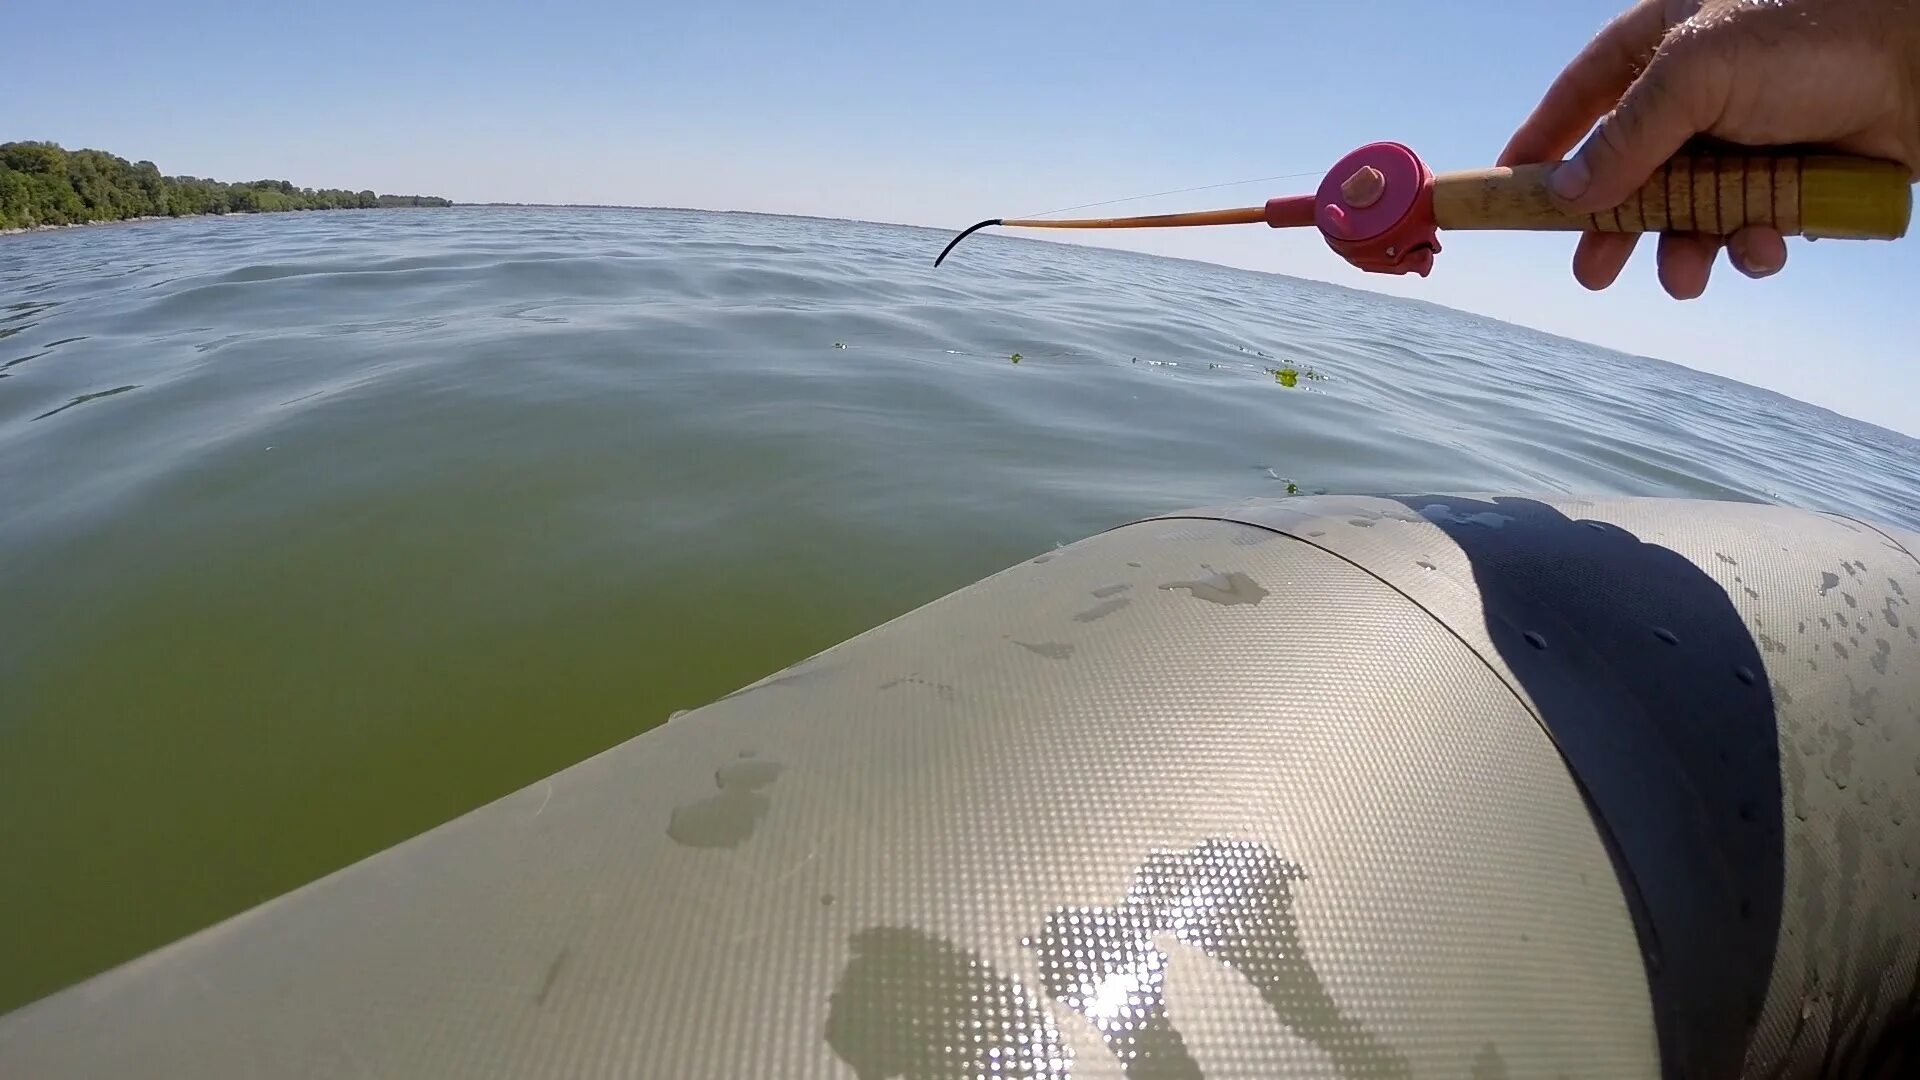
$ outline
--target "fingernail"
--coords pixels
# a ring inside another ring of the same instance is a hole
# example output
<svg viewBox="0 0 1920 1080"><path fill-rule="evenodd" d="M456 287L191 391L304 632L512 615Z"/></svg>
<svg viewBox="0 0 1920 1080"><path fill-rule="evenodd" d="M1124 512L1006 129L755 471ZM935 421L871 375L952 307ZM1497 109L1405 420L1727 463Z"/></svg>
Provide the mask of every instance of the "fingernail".
<svg viewBox="0 0 1920 1080"><path fill-rule="evenodd" d="M1751 278L1758 279L1768 277L1780 270L1781 266L1776 262L1758 260L1740 244L1729 244L1728 251L1729 260L1738 271Z"/></svg>
<svg viewBox="0 0 1920 1080"><path fill-rule="evenodd" d="M1550 190L1561 199L1568 200L1578 199L1587 190L1590 180L1590 173L1587 165L1581 158L1577 157L1558 165L1551 173L1548 180Z"/></svg>

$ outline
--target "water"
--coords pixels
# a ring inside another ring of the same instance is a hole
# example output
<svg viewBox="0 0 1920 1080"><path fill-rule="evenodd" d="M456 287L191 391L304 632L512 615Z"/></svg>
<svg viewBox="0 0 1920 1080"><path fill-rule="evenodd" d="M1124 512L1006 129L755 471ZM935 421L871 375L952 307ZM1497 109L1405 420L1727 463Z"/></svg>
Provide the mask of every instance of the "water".
<svg viewBox="0 0 1920 1080"><path fill-rule="evenodd" d="M1141 514L1254 495L1444 489L1655 494L1783 501L1920 526L1920 443L1728 381L1417 303L1220 268L985 234L932 271L944 233L851 223L696 213L474 209L185 220L0 238L0 681L0 1009L18 1004L381 848L1019 559ZM1264 369L1287 366L1325 374L1287 388Z"/></svg>

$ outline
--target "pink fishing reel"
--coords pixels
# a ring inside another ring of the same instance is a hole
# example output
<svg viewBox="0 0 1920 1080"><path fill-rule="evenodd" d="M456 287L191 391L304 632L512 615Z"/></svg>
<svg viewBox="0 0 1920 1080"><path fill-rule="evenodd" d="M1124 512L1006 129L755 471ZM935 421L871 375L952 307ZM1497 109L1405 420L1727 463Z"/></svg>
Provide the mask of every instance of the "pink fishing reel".
<svg viewBox="0 0 1920 1080"><path fill-rule="evenodd" d="M1265 219L1272 228L1316 226L1334 251L1363 271L1392 274L1416 273L1424 277L1431 271L1435 255L1440 251L1433 205L1433 173L1409 148L1395 142L1375 142L1344 156L1326 175L1314 196L1283 196L1267 201Z"/></svg>

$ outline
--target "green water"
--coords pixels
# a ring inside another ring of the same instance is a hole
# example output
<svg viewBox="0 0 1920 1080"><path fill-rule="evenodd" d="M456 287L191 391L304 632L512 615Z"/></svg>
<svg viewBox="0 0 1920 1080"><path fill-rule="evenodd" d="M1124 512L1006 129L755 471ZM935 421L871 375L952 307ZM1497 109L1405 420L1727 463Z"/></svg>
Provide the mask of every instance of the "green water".
<svg viewBox="0 0 1920 1080"><path fill-rule="evenodd" d="M1033 553L1133 517L1192 504L1297 491L1481 490L1663 494L1786 501L1920 526L1920 444L1762 391L1417 303L1212 267L983 235L936 274L939 233L850 223L668 212L473 209L186 220L0 238L0 833L0 1009L14 1006L341 866ZM1282 384L1281 367L1325 376Z"/></svg>

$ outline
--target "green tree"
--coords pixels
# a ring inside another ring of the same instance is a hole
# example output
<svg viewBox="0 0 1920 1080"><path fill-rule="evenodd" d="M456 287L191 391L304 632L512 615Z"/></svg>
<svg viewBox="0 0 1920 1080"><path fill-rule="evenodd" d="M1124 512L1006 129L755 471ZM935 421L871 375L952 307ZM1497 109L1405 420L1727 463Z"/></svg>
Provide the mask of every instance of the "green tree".
<svg viewBox="0 0 1920 1080"><path fill-rule="evenodd" d="M165 215L171 212L169 194L165 180L154 163L147 161L140 161L134 167L136 181L144 197L145 205L143 213L155 216Z"/></svg>
<svg viewBox="0 0 1920 1080"><path fill-rule="evenodd" d="M32 198L33 190L27 175L0 164L0 228L16 228L27 227L37 223L32 214Z"/></svg>
<svg viewBox="0 0 1920 1080"><path fill-rule="evenodd" d="M149 216L360 208L383 206L450 206L451 201L433 196L379 195L371 190L297 188L291 181L271 179L232 184L188 176L166 177L152 161L134 162L91 148L69 152L50 142L0 143L0 228L30 227Z"/></svg>

